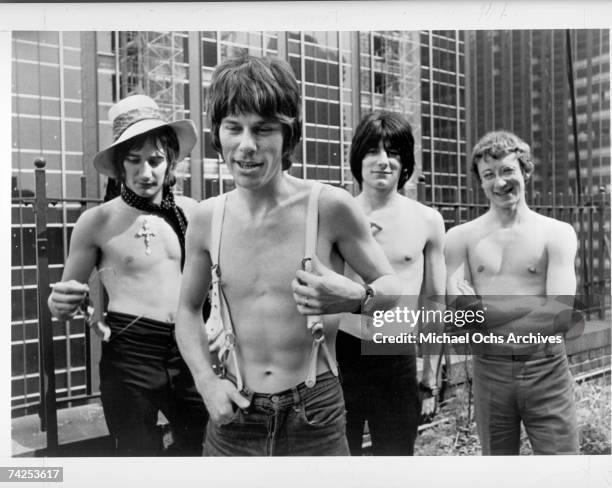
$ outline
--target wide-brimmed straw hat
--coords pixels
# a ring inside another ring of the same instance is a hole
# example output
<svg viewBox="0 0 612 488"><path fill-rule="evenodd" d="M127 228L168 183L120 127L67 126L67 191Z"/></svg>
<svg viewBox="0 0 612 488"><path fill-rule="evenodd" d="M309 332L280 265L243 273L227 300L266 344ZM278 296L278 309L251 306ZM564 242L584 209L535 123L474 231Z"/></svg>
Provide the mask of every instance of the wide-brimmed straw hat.
<svg viewBox="0 0 612 488"><path fill-rule="evenodd" d="M107 148L97 153L93 163L97 171L112 178L118 178L113 163L113 151L116 146L134 137L165 126L173 128L178 139L179 147L177 162L182 161L192 150L196 142L197 137L194 122L188 119L171 122L167 122L163 119L162 114L156 102L146 95L132 95L121 100L111 107L108 114L113 129L113 143Z"/></svg>

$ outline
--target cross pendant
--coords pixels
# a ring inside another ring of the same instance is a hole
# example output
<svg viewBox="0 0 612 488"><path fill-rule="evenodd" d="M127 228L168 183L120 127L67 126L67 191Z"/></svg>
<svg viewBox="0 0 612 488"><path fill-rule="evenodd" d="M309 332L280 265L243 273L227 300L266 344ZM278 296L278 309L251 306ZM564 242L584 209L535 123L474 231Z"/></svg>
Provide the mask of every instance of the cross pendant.
<svg viewBox="0 0 612 488"><path fill-rule="evenodd" d="M151 251L150 244L151 238L155 236L150 227L149 226L148 218L144 218L141 229L136 233L135 238L144 238L145 250L145 254L150 255Z"/></svg>

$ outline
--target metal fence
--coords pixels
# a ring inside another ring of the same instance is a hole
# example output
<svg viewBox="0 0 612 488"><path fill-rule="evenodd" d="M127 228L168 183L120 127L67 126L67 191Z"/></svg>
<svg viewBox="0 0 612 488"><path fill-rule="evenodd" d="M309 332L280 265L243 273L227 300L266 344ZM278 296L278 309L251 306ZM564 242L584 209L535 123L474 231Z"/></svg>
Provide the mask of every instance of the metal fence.
<svg viewBox="0 0 612 488"><path fill-rule="evenodd" d="M81 181L81 199L64 199L48 198L46 194L45 160L37 159L35 163L35 196L13 198L13 204L32 205L35 213L36 229L38 324L38 334L40 401L38 410L41 421L41 430L47 433L47 444L46 455L52 456L58 452L57 408L89 401L100 394L95 391L93 379L97 371L93 351L99 344L91 339L89 328L85 326L84 354L86 371L85 380L85 395L68 395L59 399L56 391L55 364L57 352L54 346L53 321L47 306L50 284L48 263L47 212L60 203L79 203L82 211L89 205L101 203L100 199L86 198L86 184L84 175ZM573 225L578 235L579 249L576 261L576 271L579 278L579 293L591 298L586 309L587 314L597 313L601 319L609 305L610 287L610 247L609 243L610 201L609 195L605 191L577 199L569 192L564 195L559 195L555 202L563 201L562 205L552 203L551 195L540 196L536 194L531 198L530 207L542 214L565 221ZM472 219L484 213L488 208L488 204L476 202L472 189L467 191L467 202L463 203L441 201L440 194L434 191L432 201L426 201L426 183L422 178L417 187L417 200L439 210L445 218L447 228Z"/></svg>

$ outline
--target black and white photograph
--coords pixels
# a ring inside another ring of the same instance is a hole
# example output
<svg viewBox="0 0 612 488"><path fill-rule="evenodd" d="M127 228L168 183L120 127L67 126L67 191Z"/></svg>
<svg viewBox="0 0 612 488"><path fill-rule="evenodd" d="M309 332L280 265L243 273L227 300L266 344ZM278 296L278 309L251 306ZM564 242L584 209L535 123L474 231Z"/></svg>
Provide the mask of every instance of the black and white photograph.
<svg viewBox="0 0 612 488"><path fill-rule="evenodd" d="M601 486L611 482L611 411L610 8L602 3L524 2L354 2L245 2L28 5L0 6L11 22L1 21L4 154L10 158L10 239L4 253L10 272L10 344L4 377L8 395L2 481L131 486L201 485L207 482L256 485L405 486L412 481L427 484Z"/></svg>

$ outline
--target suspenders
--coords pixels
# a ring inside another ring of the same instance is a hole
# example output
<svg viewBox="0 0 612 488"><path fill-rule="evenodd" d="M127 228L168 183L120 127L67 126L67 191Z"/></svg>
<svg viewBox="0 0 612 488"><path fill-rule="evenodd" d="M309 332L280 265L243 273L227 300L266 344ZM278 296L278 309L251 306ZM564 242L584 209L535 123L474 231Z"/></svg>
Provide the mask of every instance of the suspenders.
<svg viewBox="0 0 612 488"><path fill-rule="evenodd" d="M226 193L215 198L213 209L211 229L211 248L210 252L212 264L211 271L212 278L211 299L211 315L206 325L206 330L209 338L211 351L216 351L220 363L224 369L229 359L234 366L238 391L242 390L244 385L237 357L237 343L228 307L220 283L219 255L223 220L225 211ZM315 385L319 349L322 349L332 374L338 377L338 368L326 344L321 316L308 315L307 320L307 327L311 332L313 339L308 371L305 383L309 388ZM305 245L305 256L301 262L305 270L316 250L318 223L318 200L323 185L315 181L309 197L306 222Z"/></svg>
<svg viewBox="0 0 612 488"><path fill-rule="evenodd" d="M326 344L323 328L322 317L314 315L307 315L307 327L311 332L313 340L308 372L305 381L306 386L310 388L314 386L316 382L316 375L319 349L322 349L329 366L331 372L338 377L338 368ZM311 257L316 254L317 235L318 227L318 201L322 186L319 182L315 182L309 197L306 223L305 244L305 256L302 260L302 267L308 271L310 267Z"/></svg>
<svg viewBox="0 0 612 488"><path fill-rule="evenodd" d="M214 202L211 226L211 248L210 252L212 264L211 269L211 314L206 325L207 333L209 338L211 351L216 351L219 361L224 371L229 358L233 362L236 377L237 389L241 392L244 386L238 362L236 347L236 339L228 307L220 283L221 272L219 266L219 254L223 219L225 210L226 194L222 194L216 198Z"/></svg>

